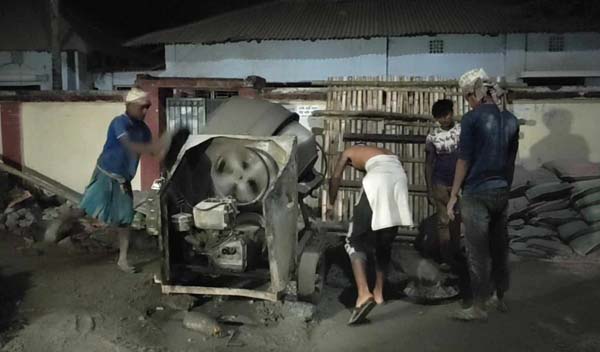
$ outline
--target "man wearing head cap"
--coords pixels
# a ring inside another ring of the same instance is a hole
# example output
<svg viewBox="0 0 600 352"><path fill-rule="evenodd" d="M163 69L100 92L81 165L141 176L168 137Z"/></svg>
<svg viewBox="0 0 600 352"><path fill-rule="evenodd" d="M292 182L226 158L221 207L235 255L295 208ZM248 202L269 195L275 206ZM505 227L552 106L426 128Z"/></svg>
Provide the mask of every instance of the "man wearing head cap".
<svg viewBox="0 0 600 352"><path fill-rule="evenodd" d="M487 320L487 308L494 307L500 311L507 311L504 295L509 283L507 223L507 208L510 188L514 171L514 165L518 148L519 128L517 118L510 112L500 110L497 105L497 96L500 92L499 88L490 82L485 72L481 69L466 72L459 80L459 85L464 96L472 109L462 118L458 159L450 199L447 208L449 219L454 219L459 192L462 187L462 196L460 206L463 223L465 227L465 236L473 296L473 305L466 309L462 309L453 314L454 318L462 320Z"/></svg>
<svg viewBox="0 0 600 352"><path fill-rule="evenodd" d="M108 128L107 138L90 182L86 189L79 207L89 216L96 218L108 225L116 227L119 238L119 252L118 267L125 272L135 272L135 268L129 264L127 257L129 242L129 232L128 227L131 223L134 215L131 182L137 171L139 160L141 154L150 154L160 157L163 152L159 142L152 142L151 132L143 120L151 104L146 92L133 87L128 93L125 100L126 104L126 112L114 118Z"/></svg>

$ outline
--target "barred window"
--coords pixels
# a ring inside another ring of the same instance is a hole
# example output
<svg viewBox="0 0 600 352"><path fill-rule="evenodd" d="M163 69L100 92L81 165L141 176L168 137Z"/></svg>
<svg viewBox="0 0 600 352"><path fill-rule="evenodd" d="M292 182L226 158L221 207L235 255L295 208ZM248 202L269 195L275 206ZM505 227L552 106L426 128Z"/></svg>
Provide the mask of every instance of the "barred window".
<svg viewBox="0 0 600 352"><path fill-rule="evenodd" d="M562 35L553 35L549 37L548 47L548 51L553 52L560 52L564 51L564 47L565 43L564 38Z"/></svg>
<svg viewBox="0 0 600 352"><path fill-rule="evenodd" d="M439 39L435 39L437 40L430 40L429 43L429 53L432 54L437 54L444 53L444 41Z"/></svg>

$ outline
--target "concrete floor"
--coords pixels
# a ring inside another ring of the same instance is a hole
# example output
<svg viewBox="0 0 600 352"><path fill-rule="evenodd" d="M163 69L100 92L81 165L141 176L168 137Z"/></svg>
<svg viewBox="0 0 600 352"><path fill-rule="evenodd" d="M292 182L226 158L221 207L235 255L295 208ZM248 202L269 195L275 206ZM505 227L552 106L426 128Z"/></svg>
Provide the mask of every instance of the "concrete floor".
<svg viewBox="0 0 600 352"><path fill-rule="evenodd" d="M520 261L512 264L513 271L512 286L508 297L511 310L508 314L493 312L487 323L468 323L452 321L446 317L453 309L459 308L457 303L433 306L422 306L399 300L390 302L384 306L375 308L370 315L370 324L356 328L343 325L350 315L347 311L335 309L336 299L323 304L325 311L329 308L331 316L321 322L314 330L311 339L316 351L432 351L484 351L488 352L527 351L600 351L600 266L595 261L589 264L577 263L554 263L535 261Z"/></svg>
<svg viewBox="0 0 600 352"><path fill-rule="evenodd" d="M395 300L373 310L368 324L350 328L346 324L350 312L338 299L343 289L328 287L318 308L318 322L306 323L293 317L281 317L266 324L240 327L238 335L239 347L227 346L227 340L207 337L181 327L181 312L167 309L150 317L147 310L164 305L157 285L152 283L152 274L157 268L156 253L134 253L134 259L145 263L141 274L131 276L116 270L114 254L86 254L60 248L45 248L42 253L17 248L24 246L17 237L0 233L0 352L69 351L281 351L487 351L600 351L600 261L596 258L565 262L549 262L522 260L512 263L513 277L509 300L511 312L507 314L492 313L488 323L462 323L449 320L447 314L458 307L457 303L425 306L402 300ZM235 306L251 315L251 310L264 310L259 302L237 301L211 302L225 310Z"/></svg>

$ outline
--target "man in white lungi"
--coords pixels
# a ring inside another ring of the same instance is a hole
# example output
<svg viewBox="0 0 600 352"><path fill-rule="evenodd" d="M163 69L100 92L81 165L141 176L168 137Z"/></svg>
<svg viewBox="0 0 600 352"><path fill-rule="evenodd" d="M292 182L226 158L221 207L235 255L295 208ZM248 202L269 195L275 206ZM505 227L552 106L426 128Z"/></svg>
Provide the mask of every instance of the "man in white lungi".
<svg viewBox="0 0 600 352"><path fill-rule="evenodd" d="M411 213L409 208L407 178L404 170L397 156L385 149L365 146L354 146L345 150L338 161L329 185L329 201L327 205L327 215L331 218L344 169L348 165L366 173L362 181L361 195L355 206L353 218L349 230L345 247L350 258L358 292L356 304L348 324L362 323L375 304L384 304L383 290L385 275L385 271L390 263L392 242L397 233L397 226L412 226L413 222ZM366 272L367 252L374 252L376 275L375 285L372 291L369 289Z"/></svg>

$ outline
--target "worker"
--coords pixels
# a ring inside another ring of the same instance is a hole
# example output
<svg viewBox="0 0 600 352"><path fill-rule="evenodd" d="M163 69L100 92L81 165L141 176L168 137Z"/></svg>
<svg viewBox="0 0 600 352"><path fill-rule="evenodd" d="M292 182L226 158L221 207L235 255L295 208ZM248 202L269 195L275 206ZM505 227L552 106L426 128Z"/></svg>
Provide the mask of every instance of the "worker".
<svg viewBox="0 0 600 352"><path fill-rule="evenodd" d="M447 214L447 204L450 198L458 152L458 145L460 134L460 124L453 119L453 101L446 99L435 101L432 107L432 113L437 125L426 137L426 155L425 174L429 204L435 207L438 229L439 251L441 255L442 267L445 271L449 270L459 277L459 287L463 300L467 301L470 299L469 276L466 260L460 249L460 221L458 217L451 221Z"/></svg>
<svg viewBox="0 0 600 352"><path fill-rule="evenodd" d="M499 110L498 97L501 91L488 77L481 68L465 73L459 80L460 89L472 110L462 117L458 160L447 210L450 220L454 219L460 190L462 189L460 208L465 230L465 237L473 297L473 306L456 311L451 317L461 320L487 320L487 308L494 307L500 311L507 311L505 296L509 283L507 223L507 211L509 192L512 181L516 156L518 148L519 127L517 118L511 112Z"/></svg>
<svg viewBox="0 0 600 352"><path fill-rule="evenodd" d="M348 324L355 324L363 322L375 305L384 303L383 291L385 276L385 271L390 262L392 241L396 235L398 226L413 226L413 221L409 207L408 196L407 177L398 157L387 150L368 146L354 146L345 150L341 155L337 163L329 185L329 197L327 205L327 217L332 219L334 206L344 169L349 166L366 173L362 181L362 187L358 202L355 206L353 218L351 222L346 240L345 248L350 258L353 272L358 292L356 303ZM375 257L376 278L373 290L369 289L366 272L367 254L374 251Z"/></svg>
<svg viewBox="0 0 600 352"><path fill-rule="evenodd" d="M113 119L108 128L107 138L102 151L96 165L90 182L86 189L79 206L88 216L96 218L106 224L114 227L119 239L119 255L117 263L119 268L124 271L130 273L136 272L136 268L129 263L127 255L130 235L128 227L132 222L134 215L131 182L137 171L139 160L141 154L149 154L161 158L164 154L164 148L159 140L152 141L152 135L144 120L146 114L151 105L147 93L137 88L132 88L125 97L126 111Z"/></svg>

